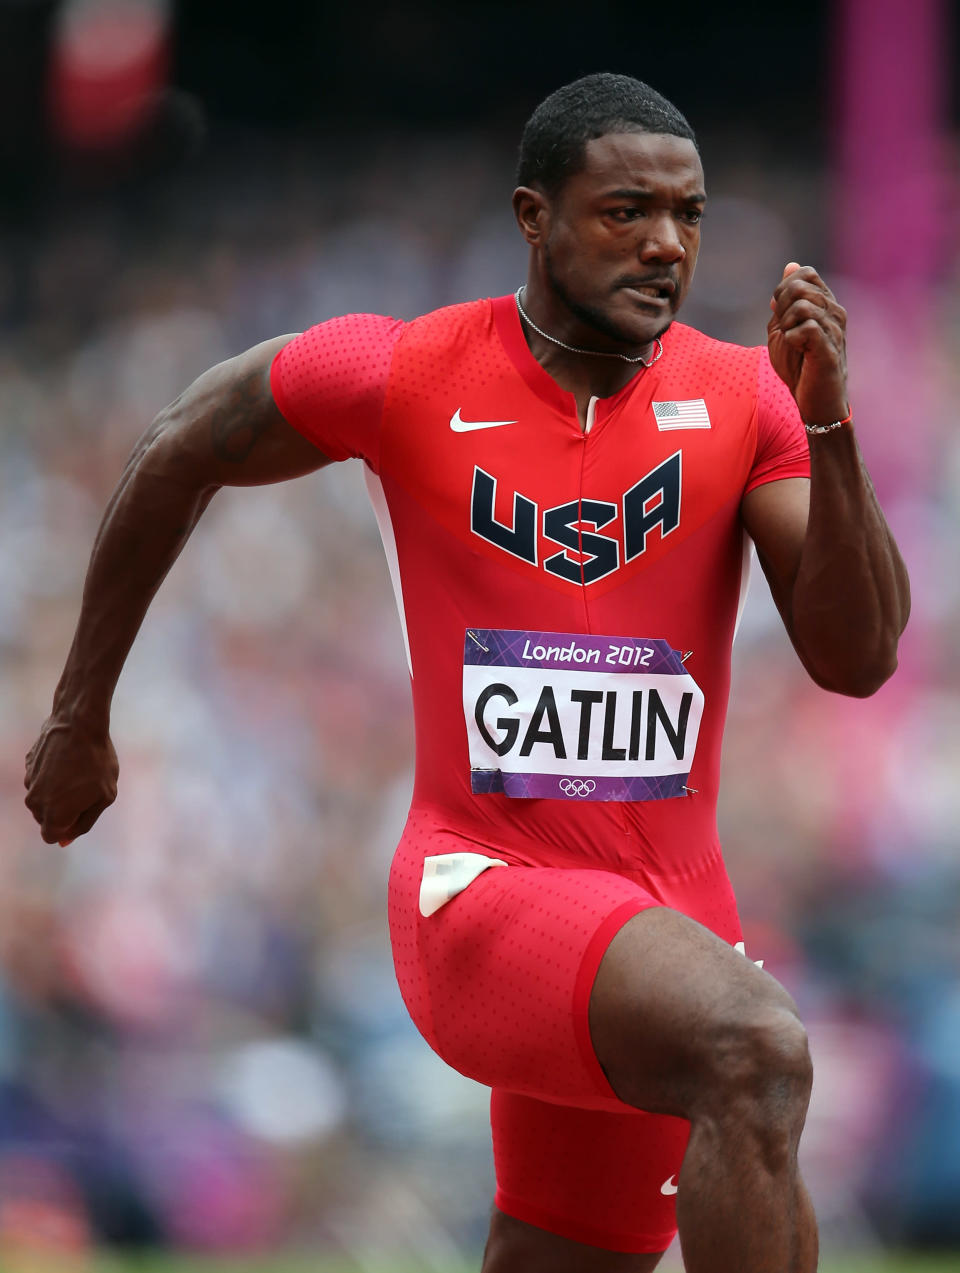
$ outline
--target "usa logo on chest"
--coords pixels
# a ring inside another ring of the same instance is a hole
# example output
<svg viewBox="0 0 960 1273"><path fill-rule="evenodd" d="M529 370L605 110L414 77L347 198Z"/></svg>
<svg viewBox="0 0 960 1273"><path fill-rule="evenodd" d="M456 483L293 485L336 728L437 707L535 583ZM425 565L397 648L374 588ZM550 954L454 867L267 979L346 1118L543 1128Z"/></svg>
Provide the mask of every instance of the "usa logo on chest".
<svg viewBox="0 0 960 1273"><path fill-rule="evenodd" d="M496 518L497 478L479 465L474 465L471 498L471 532L505 552L536 567L541 564L545 572L573 583L587 585L605 578L646 551L649 533L658 528L660 540L678 528L681 517L682 452L678 450L625 490L617 502L583 496L542 509L535 500L515 490L513 494L511 523ZM556 545L557 551L539 552L540 534L549 545Z"/></svg>

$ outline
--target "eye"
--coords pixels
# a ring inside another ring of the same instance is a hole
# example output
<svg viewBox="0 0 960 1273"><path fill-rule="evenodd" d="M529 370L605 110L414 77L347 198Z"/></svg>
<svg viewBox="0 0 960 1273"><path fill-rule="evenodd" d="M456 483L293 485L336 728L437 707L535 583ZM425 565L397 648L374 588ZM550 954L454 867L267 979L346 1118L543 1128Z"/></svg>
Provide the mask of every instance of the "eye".
<svg viewBox="0 0 960 1273"><path fill-rule="evenodd" d="M627 206L610 210L607 215L618 221L625 222L629 222L638 219L644 215L644 209L634 206Z"/></svg>
<svg viewBox="0 0 960 1273"><path fill-rule="evenodd" d="M689 208L679 214L681 220L690 225L698 225L702 221L704 214L704 210L697 208Z"/></svg>

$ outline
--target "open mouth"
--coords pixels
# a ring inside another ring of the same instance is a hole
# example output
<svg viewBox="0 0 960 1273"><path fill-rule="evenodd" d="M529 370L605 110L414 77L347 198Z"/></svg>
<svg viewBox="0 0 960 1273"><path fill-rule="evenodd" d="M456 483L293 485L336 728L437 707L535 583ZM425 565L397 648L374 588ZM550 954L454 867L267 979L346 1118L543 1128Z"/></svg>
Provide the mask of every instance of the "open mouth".
<svg viewBox="0 0 960 1273"><path fill-rule="evenodd" d="M663 283L665 284L648 284L629 287L625 289L645 301L665 303L672 299L675 289L673 284Z"/></svg>

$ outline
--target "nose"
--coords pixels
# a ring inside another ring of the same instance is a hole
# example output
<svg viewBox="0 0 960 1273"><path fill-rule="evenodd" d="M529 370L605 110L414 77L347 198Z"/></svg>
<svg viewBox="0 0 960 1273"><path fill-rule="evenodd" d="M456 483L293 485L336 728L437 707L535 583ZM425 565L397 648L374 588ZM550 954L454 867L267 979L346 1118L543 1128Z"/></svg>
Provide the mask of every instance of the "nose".
<svg viewBox="0 0 960 1273"><path fill-rule="evenodd" d="M681 239L674 216L667 211L662 214L648 218L644 226L644 232L639 245L640 260L653 262L678 263L686 257L686 248Z"/></svg>

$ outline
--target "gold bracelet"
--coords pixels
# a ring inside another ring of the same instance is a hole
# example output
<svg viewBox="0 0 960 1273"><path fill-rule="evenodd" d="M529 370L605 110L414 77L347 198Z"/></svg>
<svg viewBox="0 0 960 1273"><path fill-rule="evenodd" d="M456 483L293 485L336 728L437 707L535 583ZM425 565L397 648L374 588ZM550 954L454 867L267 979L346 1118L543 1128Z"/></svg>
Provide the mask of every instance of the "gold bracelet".
<svg viewBox="0 0 960 1273"><path fill-rule="evenodd" d="M813 425L804 423L804 428L808 434L824 434L835 430L847 424L851 423L853 418L852 411L848 406L848 416L844 419L835 421L824 425Z"/></svg>

